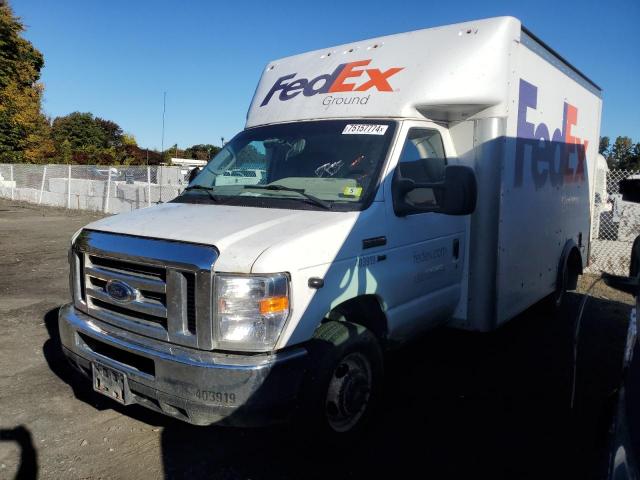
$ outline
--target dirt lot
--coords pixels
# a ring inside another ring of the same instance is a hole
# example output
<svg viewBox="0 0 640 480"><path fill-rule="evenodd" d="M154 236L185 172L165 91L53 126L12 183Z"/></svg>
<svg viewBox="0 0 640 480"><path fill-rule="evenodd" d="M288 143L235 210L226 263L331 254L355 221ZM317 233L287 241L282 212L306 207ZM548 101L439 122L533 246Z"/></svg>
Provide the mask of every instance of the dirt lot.
<svg viewBox="0 0 640 480"><path fill-rule="evenodd" d="M96 394L69 369L60 352L56 323L56 308L68 301L67 248L72 232L97 217L90 214L38 208L0 200L0 323L2 335L0 357L0 478L13 478L20 464L43 478L174 478L267 479L392 477L475 478L587 478L593 471L607 398L617 383L631 299L599 285L586 307L581 334L577 409L569 409L573 324L582 294L572 295L563 313L551 314L538 304L495 333L477 334L442 329L387 359L386 404L372 433L350 449L318 444L286 427L250 430L193 427L137 407L122 408ZM582 280L581 291L594 280L590 276Z"/></svg>

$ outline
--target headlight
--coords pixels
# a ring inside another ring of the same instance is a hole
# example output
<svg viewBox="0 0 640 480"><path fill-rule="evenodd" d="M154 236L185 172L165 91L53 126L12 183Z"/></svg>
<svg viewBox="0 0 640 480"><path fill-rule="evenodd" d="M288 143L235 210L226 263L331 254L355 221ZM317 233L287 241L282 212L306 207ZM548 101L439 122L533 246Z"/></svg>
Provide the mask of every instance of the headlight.
<svg viewBox="0 0 640 480"><path fill-rule="evenodd" d="M220 347L235 350L258 351L272 350L282 330L290 312L289 292L289 280L287 274L275 274L271 275L215 275L217 341Z"/></svg>

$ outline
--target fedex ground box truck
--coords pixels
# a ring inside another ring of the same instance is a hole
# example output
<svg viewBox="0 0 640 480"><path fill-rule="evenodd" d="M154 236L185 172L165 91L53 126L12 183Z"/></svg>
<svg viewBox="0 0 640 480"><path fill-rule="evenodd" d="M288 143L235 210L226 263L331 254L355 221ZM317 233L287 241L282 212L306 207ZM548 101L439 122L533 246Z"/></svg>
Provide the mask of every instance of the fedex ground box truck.
<svg viewBox="0 0 640 480"><path fill-rule="evenodd" d="M169 203L93 222L73 236L69 257L72 303L60 309L59 324L64 353L99 391L124 404L136 403L194 424L258 425L283 420L299 412L322 429L340 436L358 431L367 421L380 395L385 350L405 344L439 325L490 332L544 297L559 303L565 290L573 288L588 258L591 202L600 125L601 89L511 17L500 17L398 34L310 52L270 62L264 70L248 112L246 128L223 147L182 194ZM233 172L256 172L246 178Z"/></svg>

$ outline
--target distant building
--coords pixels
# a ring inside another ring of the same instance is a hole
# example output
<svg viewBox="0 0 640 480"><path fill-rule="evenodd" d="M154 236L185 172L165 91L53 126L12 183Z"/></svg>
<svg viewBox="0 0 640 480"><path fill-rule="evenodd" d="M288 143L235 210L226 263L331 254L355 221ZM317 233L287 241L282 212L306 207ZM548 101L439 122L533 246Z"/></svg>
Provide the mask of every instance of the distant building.
<svg viewBox="0 0 640 480"><path fill-rule="evenodd" d="M192 168L195 167L202 167L208 164L206 160L189 159L177 158L171 158L170 164L173 165Z"/></svg>

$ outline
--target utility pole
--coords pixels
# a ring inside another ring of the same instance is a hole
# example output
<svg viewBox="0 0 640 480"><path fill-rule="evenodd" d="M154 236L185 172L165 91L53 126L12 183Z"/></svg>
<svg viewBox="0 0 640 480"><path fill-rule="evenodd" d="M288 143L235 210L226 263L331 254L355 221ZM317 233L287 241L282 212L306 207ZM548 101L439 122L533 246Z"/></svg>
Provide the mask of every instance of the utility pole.
<svg viewBox="0 0 640 480"><path fill-rule="evenodd" d="M165 121L166 101L166 92L167 91L163 92L163 105L162 124L162 128L161 149L161 162L162 160L162 156L164 152L164 141Z"/></svg>

